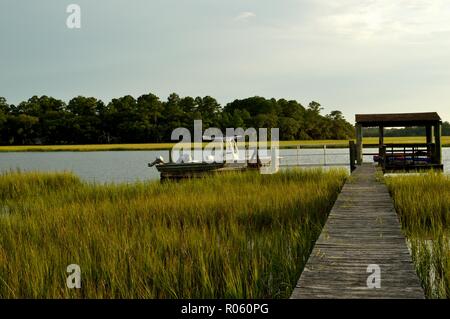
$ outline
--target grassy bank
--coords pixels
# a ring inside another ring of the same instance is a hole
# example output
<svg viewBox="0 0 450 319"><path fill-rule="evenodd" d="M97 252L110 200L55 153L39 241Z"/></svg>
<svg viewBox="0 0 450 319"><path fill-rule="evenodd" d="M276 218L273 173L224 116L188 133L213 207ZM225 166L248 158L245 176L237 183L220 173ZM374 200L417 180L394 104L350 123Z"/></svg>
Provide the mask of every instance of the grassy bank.
<svg viewBox="0 0 450 319"><path fill-rule="evenodd" d="M412 256L419 276L428 298L450 298L450 190L450 176L436 173L430 173L426 175L389 177L385 179L393 197L403 230L411 246Z"/></svg>
<svg viewBox="0 0 450 319"><path fill-rule="evenodd" d="M44 152L67 151L116 151L139 150L167 150L172 148L175 143L155 143L151 144L112 144L90 145L41 145L19 146L0 146L0 152ZM294 148L298 146L309 147L321 147L324 145L341 148L348 147L348 140L302 140L298 141L280 141L280 147L285 148ZM400 137L392 138L388 137L384 139L386 143L425 143L425 137ZM378 144L378 138L373 138L364 138L364 144ZM450 136L444 136L442 139L443 146L450 147Z"/></svg>
<svg viewBox="0 0 450 319"><path fill-rule="evenodd" d="M71 174L9 173L0 175L0 298L7 298L199 298L283 298L289 296L326 219L328 213L347 175L344 171L296 170L268 176L255 173L238 174L174 183L138 183L130 185L99 185L84 183ZM82 289L66 289L66 267L70 264L80 264L82 277Z"/></svg>

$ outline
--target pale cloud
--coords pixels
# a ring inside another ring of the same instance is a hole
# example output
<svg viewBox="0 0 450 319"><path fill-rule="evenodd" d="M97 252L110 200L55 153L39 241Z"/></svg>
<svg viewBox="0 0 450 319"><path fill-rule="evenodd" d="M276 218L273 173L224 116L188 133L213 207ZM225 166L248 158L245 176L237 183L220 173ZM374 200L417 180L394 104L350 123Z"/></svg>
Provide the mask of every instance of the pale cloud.
<svg viewBox="0 0 450 319"><path fill-rule="evenodd" d="M442 0L399 0L395 1L391 0L345 0L331 5L329 1L319 0L318 5L324 13L316 20L317 24L322 30L339 35L352 37L358 39L368 39L373 38L413 40L413 41L423 39L437 33L441 33L450 32L450 1Z"/></svg>
<svg viewBox="0 0 450 319"><path fill-rule="evenodd" d="M250 19L256 17L256 14L254 12L246 11L247 12L242 12L238 14L235 18L235 20L242 21Z"/></svg>
<svg viewBox="0 0 450 319"><path fill-rule="evenodd" d="M342 0L338 1L320 0L304 0L307 1L296 9L292 9L293 12L303 12L302 17L276 21L273 30L277 37L291 40L314 38L320 39L329 38L344 38L351 41L379 40L384 41L399 41L403 43L422 43L434 38L445 41L450 40L450 0Z"/></svg>

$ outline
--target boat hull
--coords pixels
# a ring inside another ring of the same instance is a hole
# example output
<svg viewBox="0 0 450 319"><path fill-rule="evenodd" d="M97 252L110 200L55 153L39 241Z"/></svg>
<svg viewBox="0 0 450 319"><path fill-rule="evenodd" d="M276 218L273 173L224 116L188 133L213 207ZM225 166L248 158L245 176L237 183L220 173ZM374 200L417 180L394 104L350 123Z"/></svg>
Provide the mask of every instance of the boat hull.
<svg viewBox="0 0 450 319"><path fill-rule="evenodd" d="M247 163L236 163L171 163L159 164L155 166L160 174L161 180L172 179L197 178L202 177L208 175L233 171L242 171L247 169Z"/></svg>

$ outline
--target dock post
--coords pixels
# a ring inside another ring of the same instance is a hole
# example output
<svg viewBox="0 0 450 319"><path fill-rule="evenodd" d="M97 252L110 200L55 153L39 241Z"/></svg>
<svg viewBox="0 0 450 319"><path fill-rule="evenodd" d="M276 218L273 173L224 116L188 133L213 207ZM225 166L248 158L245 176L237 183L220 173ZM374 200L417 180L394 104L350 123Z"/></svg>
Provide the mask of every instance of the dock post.
<svg viewBox="0 0 450 319"><path fill-rule="evenodd" d="M432 140L432 127L431 125L427 125L426 128L426 137L427 151L427 155L430 159L431 158L432 163L435 163L434 153L434 149L432 145L433 141Z"/></svg>
<svg viewBox="0 0 450 319"><path fill-rule="evenodd" d="M381 126L380 124L379 129L379 156L381 155L381 151L384 144L384 126Z"/></svg>
<svg viewBox="0 0 450 319"><path fill-rule="evenodd" d="M439 123L434 126L435 146L435 154L436 164L442 164L442 152L441 133L441 123Z"/></svg>
<svg viewBox="0 0 450 319"><path fill-rule="evenodd" d="M356 168L355 163L356 158L355 149L355 142L351 140L349 142L350 163L350 170L352 173L355 169Z"/></svg>
<svg viewBox="0 0 450 319"><path fill-rule="evenodd" d="M386 150L386 145L383 145L381 148L379 156L379 165L382 166L383 172L385 171L386 163L387 165Z"/></svg>
<svg viewBox="0 0 450 319"><path fill-rule="evenodd" d="M362 130L362 125L358 123L357 123L355 127L356 129L356 157L357 165L361 165L363 161L362 148L362 139L363 135Z"/></svg>

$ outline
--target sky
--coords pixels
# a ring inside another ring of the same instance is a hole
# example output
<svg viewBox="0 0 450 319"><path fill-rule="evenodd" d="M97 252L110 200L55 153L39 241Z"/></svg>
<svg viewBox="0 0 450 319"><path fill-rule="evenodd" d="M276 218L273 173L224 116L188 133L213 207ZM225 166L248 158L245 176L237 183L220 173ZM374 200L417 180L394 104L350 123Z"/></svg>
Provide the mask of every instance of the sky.
<svg viewBox="0 0 450 319"><path fill-rule="evenodd" d="M438 112L444 120L450 121L450 1L445 0L171 0L0 0L0 94L13 104L37 95L48 95L67 101L76 95L94 96L105 101L128 94L136 96L152 92L164 100L174 91L182 96L213 96L223 105L235 99L256 96L295 99L305 105L314 100L322 104L325 113L340 109L349 121L354 122L354 113ZM81 9L81 29L69 29L65 23L69 15L65 10L69 4L78 4Z"/></svg>

